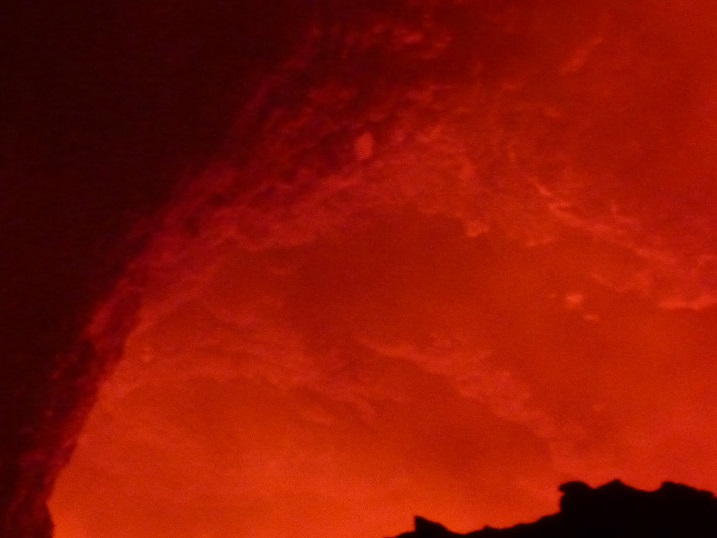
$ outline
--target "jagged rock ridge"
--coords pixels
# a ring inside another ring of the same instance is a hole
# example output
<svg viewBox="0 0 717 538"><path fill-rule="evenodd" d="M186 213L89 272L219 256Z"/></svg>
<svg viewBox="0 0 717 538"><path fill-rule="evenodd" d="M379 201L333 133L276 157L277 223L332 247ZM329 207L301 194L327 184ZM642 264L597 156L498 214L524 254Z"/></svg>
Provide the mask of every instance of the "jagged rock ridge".
<svg viewBox="0 0 717 538"><path fill-rule="evenodd" d="M595 488L581 482L570 482L562 485L559 490L563 492L559 513L544 517L534 523L522 524L506 529L496 529L489 527L466 534L453 533L440 524L419 517L415 517L415 530L401 535L395 538L447 538L463 536L473 538L670 538L712 538L717 536L717 500L711 492L699 490L680 484L666 482L657 490L652 492L635 489L617 480Z"/></svg>

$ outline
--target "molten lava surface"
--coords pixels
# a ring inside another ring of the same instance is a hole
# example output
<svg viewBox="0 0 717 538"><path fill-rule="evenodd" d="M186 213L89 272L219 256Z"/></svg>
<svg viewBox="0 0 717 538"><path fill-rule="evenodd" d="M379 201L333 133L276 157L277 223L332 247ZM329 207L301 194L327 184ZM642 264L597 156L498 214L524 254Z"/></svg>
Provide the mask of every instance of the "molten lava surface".
<svg viewBox="0 0 717 538"><path fill-rule="evenodd" d="M516 524L557 510L557 484L577 478L595 485L617 478L640 488L655 489L664 479L717 490L716 444L717 252L716 202L717 76L697 19L672 21L670 14L648 13L643 26L630 24L635 13L588 17L547 10L521 31L531 42L501 70L486 61L468 79L395 81L378 97L369 92L376 80L361 82L322 74L268 120L249 159L216 165L181 199L144 263L152 269L139 323L127 341L124 359L102 393L72 463L58 483L52 506L59 538L240 537L255 538L387 536L409 529L413 513L439 520L456 531ZM396 31L390 41L439 55L452 46L424 29L424 35ZM188 233L185 215L199 216ZM365 39L384 39L385 26Z"/></svg>

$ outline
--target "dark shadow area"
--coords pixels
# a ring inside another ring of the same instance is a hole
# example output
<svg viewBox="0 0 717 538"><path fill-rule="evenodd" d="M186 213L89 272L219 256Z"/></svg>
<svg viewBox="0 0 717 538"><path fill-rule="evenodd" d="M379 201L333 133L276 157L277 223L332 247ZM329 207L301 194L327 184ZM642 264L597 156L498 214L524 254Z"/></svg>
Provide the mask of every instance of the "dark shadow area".
<svg viewBox="0 0 717 538"><path fill-rule="evenodd" d="M415 517L415 531L400 535L396 538L448 538L462 536L476 538L646 538L705 538L717 536L717 500L711 492L696 489L680 484L665 482L658 490L651 492L635 489L617 480L594 489L582 482L570 482L562 485L559 490L563 493L559 513L542 518L536 522L503 529L486 528L466 534L453 533L440 524L419 517Z"/></svg>
<svg viewBox="0 0 717 538"><path fill-rule="evenodd" d="M253 94L259 81L292 51L310 13L296 2L195 2L191 0L147 5L138 2L10 3L0 6L0 33L3 43L0 59L0 299L0 535L6 538L50 536L52 526L44 504L59 469L66 463L101 378L118 357L119 347L108 356L81 339L93 312L149 238L158 212L172 197L181 182L204 168L226 136L237 108ZM119 346L133 307L127 304L116 328Z"/></svg>

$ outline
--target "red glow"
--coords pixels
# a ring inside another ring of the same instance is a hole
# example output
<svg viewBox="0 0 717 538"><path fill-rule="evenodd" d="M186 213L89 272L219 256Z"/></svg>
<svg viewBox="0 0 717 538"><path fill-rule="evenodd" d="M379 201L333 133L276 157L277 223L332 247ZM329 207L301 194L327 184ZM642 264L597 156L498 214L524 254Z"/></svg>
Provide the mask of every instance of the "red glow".
<svg viewBox="0 0 717 538"><path fill-rule="evenodd" d="M507 525L555 510L558 482L579 477L597 483L616 477L650 489L666 478L710 488L717 487L711 452L703 440L717 435L711 379L714 314L661 311L637 296L604 289L570 269L573 261L551 247L505 250L479 238L466 238L456 222L407 212L364 229L307 247L252 253L238 249L227 252L196 298L187 294L168 314L145 313L147 321L129 340L125 360L106 390L64 483L71 506L56 496L55 514L72 514L72 504L103 517L87 520L88 536L121 536L129 527L138 538L171 531L175 536L220 536L229 529L241 536L290 536L297 528L309 534L349 538L359 532L379 537L405 529L414 511L444 520L459 530L482 524Z"/></svg>
<svg viewBox="0 0 717 538"><path fill-rule="evenodd" d="M429 120L420 115L436 103L407 105L404 118L388 134L361 128L346 150L348 165L334 173L313 165L318 153L297 157L294 133L282 126L245 170L221 169L203 179L207 193L258 169L267 175L225 208L207 210L201 235L174 247L192 267L159 261L137 327L127 343L124 362L106 386L72 463L60 480L53 502L58 538L113 537L194 537L385 536L407 530L414 513L437 519L459 531L531 520L557 509L557 484L577 478L596 484L616 478L650 490L666 479L717 490L713 445L717 439L716 374L717 322L714 235L714 181L715 91L708 83L698 83L700 101L680 100L679 81L654 75L653 57L639 58L655 36L614 36L608 23L593 24L594 36L565 36L566 51L541 50L535 54L565 56L548 82L530 73L497 89L476 86L433 98L450 111ZM308 105L285 122L294 126L318 113ZM277 184L283 164L297 167L295 182ZM672 37L699 49L676 25ZM578 116L593 104L607 105L592 117ZM171 221L158 243L175 239ZM622 59L631 73L614 58L615 49L634 56ZM695 69L706 70L705 58L696 58ZM671 24L659 19L650 30ZM637 108L636 88L645 91Z"/></svg>

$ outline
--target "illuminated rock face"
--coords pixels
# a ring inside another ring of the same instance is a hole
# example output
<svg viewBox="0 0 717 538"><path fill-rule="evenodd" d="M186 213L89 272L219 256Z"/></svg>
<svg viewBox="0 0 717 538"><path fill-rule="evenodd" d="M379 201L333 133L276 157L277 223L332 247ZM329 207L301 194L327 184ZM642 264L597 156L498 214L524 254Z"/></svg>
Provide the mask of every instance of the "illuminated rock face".
<svg viewBox="0 0 717 538"><path fill-rule="evenodd" d="M672 483L666 483L654 492L638 490L615 481L594 489L580 481L562 485L561 513L544 517L532 524L523 524L503 530L489 528L466 534L458 534L451 532L441 525L419 517L415 520L415 531L402 534L398 538L447 538L463 536L474 538L587 538L653 537L676 538L686 536L704 538L715 536L717 532L717 501L711 493Z"/></svg>
<svg viewBox="0 0 717 538"><path fill-rule="evenodd" d="M466 499L476 492L464 476L480 476L484 517L505 522L548 511L555 483L576 478L600 480L627 474L641 486L672 477L713 490L717 480L712 463L717 411L714 407L715 289L716 116L714 14L709 2L683 10L655 1L633 6L620 2L406 2L327 2L307 12L305 2L173 3L171 8L117 5L58 12L17 11L9 20L22 53L10 68L11 115L2 190L3 248L11 262L3 268L2 391L2 533L9 537L48 533L45 502L106 373L124 351L124 363L99 403L73 470L68 470L53 508L60 526L78 515L69 508L106 498L110 507L134 508L134 535L158 536L183 513L188 534L277 536L276 524L288 533L297 523L285 517L288 504L320 535L331 518L332 536L380 533L398 512L414 512L404 493L427 492L409 502L452 515L463 528L476 520ZM102 507L84 523L101 536L127 535L128 515ZM382 513L359 530L351 506L381 505ZM104 468L97 454L121 452L125 442L137 458ZM125 503L97 492L101 483L125 490ZM142 489L142 472L157 472L158 489ZM158 429L138 429L135 416ZM202 515L223 506L223 518ZM151 499L165 499L161 515ZM226 500L240 498L244 513ZM375 492L389 482L387 498ZM297 484L312 495L295 495Z"/></svg>

